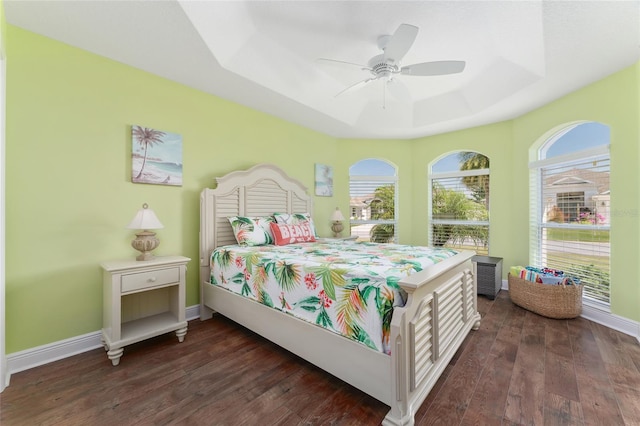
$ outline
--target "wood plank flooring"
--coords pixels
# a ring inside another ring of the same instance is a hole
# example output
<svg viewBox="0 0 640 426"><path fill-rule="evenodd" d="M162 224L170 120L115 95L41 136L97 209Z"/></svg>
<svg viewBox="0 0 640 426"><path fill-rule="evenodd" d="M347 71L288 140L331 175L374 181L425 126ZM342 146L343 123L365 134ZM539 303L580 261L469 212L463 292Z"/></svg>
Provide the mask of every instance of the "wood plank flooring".
<svg viewBox="0 0 640 426"><path fill-rule="evenodd" d="M113 367L102 348L13 375L10 386L0 395L0 422L3 426L18 425L152 425L165 424L200 425L379 425L388 410L387 406L221 316L209 320L189 322L189 331L183 344L170 334L127 347L119 367ZM415 416L417 425L640 425L640 346L634 338L581 318L570 320L551 320L528 312L512 304L506 291L501 291L494 302L479 296L479 309L482 315L481 329L470 334Z"/></svg>

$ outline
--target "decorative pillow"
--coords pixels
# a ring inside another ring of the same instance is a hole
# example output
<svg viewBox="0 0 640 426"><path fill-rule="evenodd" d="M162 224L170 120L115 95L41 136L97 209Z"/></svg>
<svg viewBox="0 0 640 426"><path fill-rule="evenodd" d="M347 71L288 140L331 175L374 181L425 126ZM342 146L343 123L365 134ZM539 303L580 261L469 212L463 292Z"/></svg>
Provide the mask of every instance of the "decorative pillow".
<svg viewBox="0 0 640 426"><path fill-rule="evenodd" d="M236 239L238 244L246 246L255 246L269 244L273 244L274 241L269 224L273 223L274 219L272 216L250 217L235 216L227 218L230 222Z"/></svg>
<svg viewBox="0 0 640 426"><path fill-rule="evenodd" d="M285 245L295 243L308 242L312 242L316 241L310 222L305 221L298 224L285 224L271 223L270 225L274 240L276 245Z"/></svg>
<svg viewBox="0 0 640 426"><path fill-rule="evenodd" d="M288 224L290 225L295 224L299 224L303 222L308 222L313 232L313 235L317 237L317 232L313 221L310 213L295 213L291 214L283 213L277 213L277 212L273 215L277 224Z"/></svg>

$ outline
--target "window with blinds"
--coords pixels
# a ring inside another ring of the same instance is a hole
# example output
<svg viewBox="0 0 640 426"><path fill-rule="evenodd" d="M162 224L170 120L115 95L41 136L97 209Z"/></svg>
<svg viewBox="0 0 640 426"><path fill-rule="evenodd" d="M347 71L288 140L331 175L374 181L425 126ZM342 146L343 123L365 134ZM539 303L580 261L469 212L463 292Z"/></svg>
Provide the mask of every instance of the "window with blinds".
<svg viewBox="0 0 640 426"><path fill-rule="evenodd" d="M539 160L530 164L531 210L530 262L535 266L559 269L571 276L579 278L583 286L583 298L608 306L610 299L610 216L611 211L609 182L610 178L609 145L602 145L591 148Z"/></svg>
<svg viewBox="0 0 640 426"><path fill-rule="evenodd" d="M356 235L360 241L368 241L385 243L397 242L397 229L396 206L397 180L395 167L382 160L368 159L354 164L350 169L350 185L351 235Z"/></svg>
<svg viewBox="0 0 640 426"><path fill-rule="evenodd" d="M430 226L429 230L429 244L435 246L442 246L457 249L473 250L480 254L488 255L489 245L489 185L490 181L489 164L489 159L482 154L471 152L453 153L433 164L429 177L430 196L429 211Z"/></svg>

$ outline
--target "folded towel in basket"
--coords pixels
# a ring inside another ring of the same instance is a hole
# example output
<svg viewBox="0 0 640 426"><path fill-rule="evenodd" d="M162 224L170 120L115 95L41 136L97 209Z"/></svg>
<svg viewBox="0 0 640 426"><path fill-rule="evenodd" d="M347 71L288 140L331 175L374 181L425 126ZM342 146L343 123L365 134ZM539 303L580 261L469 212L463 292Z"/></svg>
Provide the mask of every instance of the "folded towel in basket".
<svg viewBox="0 0 640 426"><path fill-rule="evenodd" d="M525 267L519 266L512 266L510 269L510 274L530 282L552 285L557 285L561 284L566 285L580 285L580 279L566 275L563 271L549 268L537 268L530 266Z"/></svg>

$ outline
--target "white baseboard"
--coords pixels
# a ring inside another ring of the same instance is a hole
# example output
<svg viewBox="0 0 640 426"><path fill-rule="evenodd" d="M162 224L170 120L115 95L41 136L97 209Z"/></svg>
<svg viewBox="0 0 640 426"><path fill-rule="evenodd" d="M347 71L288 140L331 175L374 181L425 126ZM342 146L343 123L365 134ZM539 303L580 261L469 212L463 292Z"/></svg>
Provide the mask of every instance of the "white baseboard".
<svg viewBox="0 0 640 426"><path fill-rule="evenodd" d="M611 313L593 306L584 303L583 306L581 317L587 319L636 338L640 344L640 323ZM502 290L508 291L508 280L502 280Z"/></svg>
<svg viewBox="0 0 640 426"><path fill-rule="evenodd" d="M12 374L52 362L97 348L102 347L101 338L101 331L89 333L29 349L13 353L7 355L7 370L9 374Z"/></svg>
<svg viewBox="0 0 640 426"><path fill-rule="evenodd" d="M67 339L18 352L13 353L6 355L7 369L7 385L9 385L11 374L26 370L78 354L102 347L101 336L101 331L97 331ZM199 311L200 305L196 305L185 308L185 316L187 321L199 318Z"/></svg>
<svg viewBox="0 0 640 426"><path fill-rule="evenodd" d="M640 342L640 323L631 320L602 310L583 303L583 307L581 317L588 319L592 321L634 337Z"/></svg>

